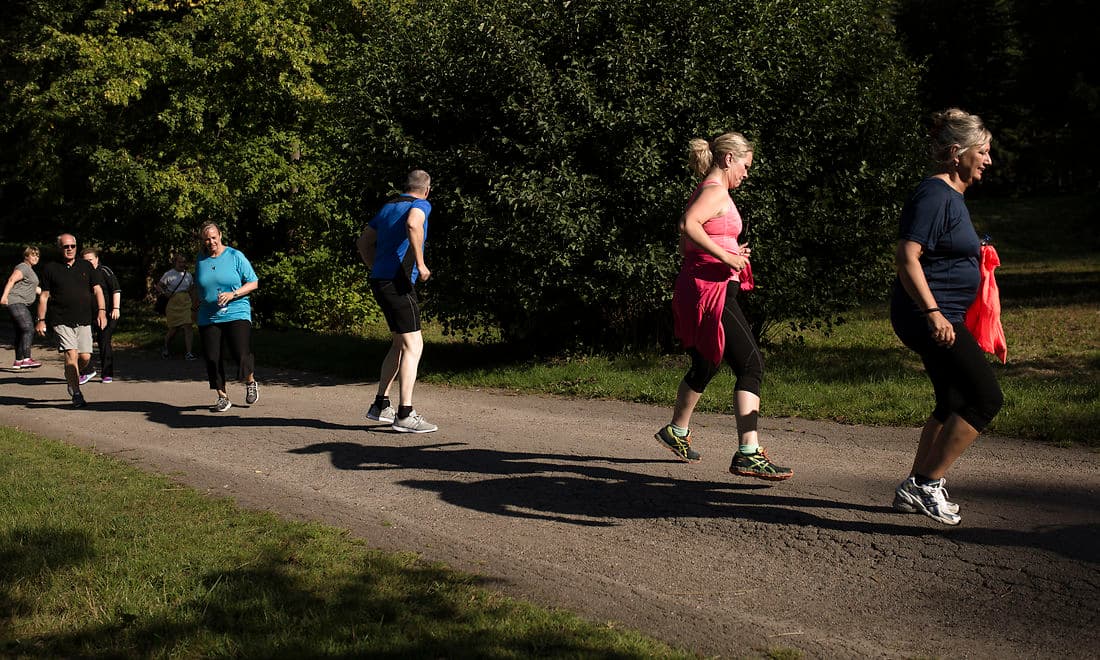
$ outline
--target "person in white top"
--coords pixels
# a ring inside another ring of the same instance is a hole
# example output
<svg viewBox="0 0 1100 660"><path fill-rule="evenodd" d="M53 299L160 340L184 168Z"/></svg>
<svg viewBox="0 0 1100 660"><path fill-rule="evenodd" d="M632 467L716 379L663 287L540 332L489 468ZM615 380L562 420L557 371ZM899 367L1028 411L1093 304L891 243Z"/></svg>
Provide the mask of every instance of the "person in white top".
<svg viewBox="0 0 1100 660"><path fill-rule="evenodd" d="M193 275L187 271L187 260L181 255L175 255L172 269L164 273L155 286L158 294L169 296L165 317L167 329L161 354L164 359L170 356L170 343L179 330L183 331L185 347L185 360L197 360L193 352L193 318L190 293L194 286Z"/></svg>

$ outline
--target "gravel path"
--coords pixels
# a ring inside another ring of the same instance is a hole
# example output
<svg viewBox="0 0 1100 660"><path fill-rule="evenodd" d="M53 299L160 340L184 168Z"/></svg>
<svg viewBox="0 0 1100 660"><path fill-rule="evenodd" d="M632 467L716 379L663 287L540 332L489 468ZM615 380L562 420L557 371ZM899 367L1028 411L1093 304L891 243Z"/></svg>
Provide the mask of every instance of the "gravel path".
<svg viewBox="0 0 1100 660"><path fill-rule="evenodd" d="M955 529L889 509L893 487L908 469L918 429L849 426L792 419L763 419L762 432L771 456L796 470L794 479L776 486L727 474L735 424L730 416L698 414L693 431L704 461L690 466L677 462L651 438L670 411L645 405L418 386L417 407L441 429L430 435L397 434L362 417L374 387L301 372L273 372L260 366L261 400L249 408L240 385L230 387L235 406L223 415L207 412L212 399L201 363L160 360L124 350L118 381L85 385L89 409L70 410L56 356L38 370L0 373L0 422L116 456L246 506L339 525L380 548L409 550L485 577L493 588L543 604L570 608L598 621L615 621L705 654L730 657L765 648L799 648L809 657L1096 658L1100 653L1100 453L1081 448L1061 449L1009 438L983 437L950 476L951 497L962 505L963 524Z"/></svg>

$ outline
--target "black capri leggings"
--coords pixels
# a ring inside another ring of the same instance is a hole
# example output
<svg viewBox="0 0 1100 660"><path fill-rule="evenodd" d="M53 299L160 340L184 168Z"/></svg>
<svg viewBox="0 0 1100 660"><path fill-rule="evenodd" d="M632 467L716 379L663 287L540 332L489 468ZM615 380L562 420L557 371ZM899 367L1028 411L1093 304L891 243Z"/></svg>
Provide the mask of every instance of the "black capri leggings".
<svg viewBox="0 0 1100 660"><path fill-rule="evenodd" d="M234 320L222 323L216 323L199 327L207 369L210 389L221 391L225 391L226 379L224 363L224 356L227 351L239 364L238 379L243 380L254 371L254 358L251 347L251 322L246 320Z"/></svg>
<svg viewBox="0 0 1100 660"><path fill-rule="evenodd" d="M953 323L955 341L951 347L943 347L934 341L923 317L915 321L900 323L894 319L895 331L904 344L920 356L933 386L936 404L931 416L943 424L952 414L956 414L980 432L986 428L1002 407L1003 395L989 362L975 339L963 322Z"/></svg>
<svg viewBox="0 0 1100 660"><path fill-rule="evenodd" d="M751 328L736 300L738 290L738 282L729 282L721 321L725 336L725 344L723 358L730 366L736 378L735 390L745 391L759 396L764 368L763 358L754 338ZM687 350L692 360L691 367L683 379L693 391L701 394L720 368L720 364L712 364L693 348Z"/></svg>

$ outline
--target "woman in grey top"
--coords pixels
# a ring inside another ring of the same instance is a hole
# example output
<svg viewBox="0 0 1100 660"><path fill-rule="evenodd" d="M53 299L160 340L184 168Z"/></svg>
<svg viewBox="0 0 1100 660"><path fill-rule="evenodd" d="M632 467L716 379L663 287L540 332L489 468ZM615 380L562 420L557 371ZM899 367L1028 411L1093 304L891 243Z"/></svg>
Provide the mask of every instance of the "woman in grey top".
<svg viewBox="0 0 1100 660"><path fill-rule="evenodd" d="M14 268L4 287L0 300L0 304L7 306L13 318L15 357L12 368L17 369L41 367L40 363L31 358L31 348L34 326L31 308L40 292L38 277L33 268L39 261L40 253L37 247L29 246L24 249L24 260Z"/></svg>

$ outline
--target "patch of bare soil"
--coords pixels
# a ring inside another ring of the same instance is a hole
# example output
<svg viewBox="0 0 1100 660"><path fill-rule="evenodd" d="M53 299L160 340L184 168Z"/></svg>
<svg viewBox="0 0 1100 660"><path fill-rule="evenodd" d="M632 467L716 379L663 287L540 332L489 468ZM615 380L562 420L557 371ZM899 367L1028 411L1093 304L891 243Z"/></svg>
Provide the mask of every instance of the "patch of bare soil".
<svg viewBox="0 0 1100 660"><path fill-rule="evenodd" d="M427 435L397 434L362 417L375 387L298 372L272 372L260 366L261 400L244 406L243 385L232 388L233 409L214 415L202 364L162 360L124 351L118 381L85 385L88 409L70 410L56 358L38 370L0 373L0 423L55 437L165 473L213 495L234 497L240 504L345 527L377 548L411 550L486 577L496 589L544 604L566 607L599 621L616 621L701 653L735 658L762 648L797 648L810 657L945 657L980 658L1095 657L1100 650L1100 454L1086 449L1058 449L1008 438L983 437L950 474L951 498L962 506L963 525L951 529L917 514L899 514L890 509L893 488L909 469L918 429L857 427L790 419L764 419L763 436L772 458L795 469L795 478L777 485L730 476L726 470L734 447L734 421L723 415L698 415L693 428L702 463L680 464L651 437L670 411L638 404L541 397L419 386L416 407L441 430Z"/></svg>

